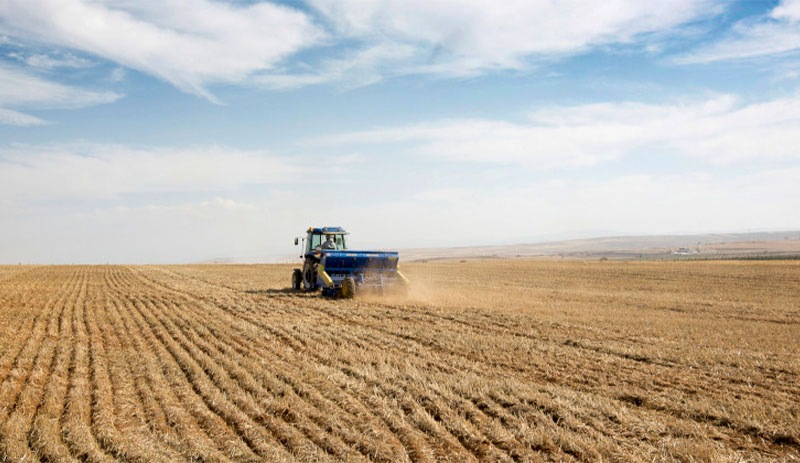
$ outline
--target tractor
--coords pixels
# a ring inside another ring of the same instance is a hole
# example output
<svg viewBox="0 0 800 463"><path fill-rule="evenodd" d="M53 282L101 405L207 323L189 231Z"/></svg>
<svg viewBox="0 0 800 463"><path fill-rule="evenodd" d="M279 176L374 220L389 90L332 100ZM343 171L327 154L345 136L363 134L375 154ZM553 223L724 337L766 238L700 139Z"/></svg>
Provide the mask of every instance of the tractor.
<svg viewBox="0 0 800 463"><path fill-rule="evenodd" d="M293 244L302 246L303 251L300 257L303 261L303 269L294 269L292 276L292 286L294 290L314 291L321 288L323 296L332 297L352 298L359 292L379 292L392 291L403 293L407 291L409 281L398 269L399 253L394 251L358 251L347 248L347 233L342 227L309 227L305 238L296 237Z"/></svg>

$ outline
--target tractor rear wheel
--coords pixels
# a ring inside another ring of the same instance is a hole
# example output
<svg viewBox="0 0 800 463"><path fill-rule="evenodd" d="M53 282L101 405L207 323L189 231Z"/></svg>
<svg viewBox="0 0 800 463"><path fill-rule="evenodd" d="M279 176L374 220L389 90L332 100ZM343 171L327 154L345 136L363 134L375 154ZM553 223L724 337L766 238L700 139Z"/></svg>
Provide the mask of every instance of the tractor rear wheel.
<svg viewBox="0 0 800 463"><path fill-rule="evenodd" d="M352 298L355 296L356 288L355 280L352 277L348 277L343 280L341 292L343 298Z"/></svg>
<svg viewBox="0 0 800 463"><path fill-rule="evenodd" d="M302 273L300 269L294 269L292 276L292 288L295 290L299 290L301 289L302 281Z"/></svg>

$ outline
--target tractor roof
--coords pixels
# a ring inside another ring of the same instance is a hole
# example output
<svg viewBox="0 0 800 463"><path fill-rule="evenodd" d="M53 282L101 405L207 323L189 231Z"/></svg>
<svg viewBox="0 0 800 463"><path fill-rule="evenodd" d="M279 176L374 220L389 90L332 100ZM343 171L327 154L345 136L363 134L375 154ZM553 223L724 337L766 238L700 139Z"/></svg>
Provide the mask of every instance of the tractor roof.
<svg viewBox="0 0 800 463"><path fill-rule="evenodd" d="M309 227L308 232L314 234L327 234L340 235L344 235L349 234L341 227L320 227L322 228Z"/></svg>

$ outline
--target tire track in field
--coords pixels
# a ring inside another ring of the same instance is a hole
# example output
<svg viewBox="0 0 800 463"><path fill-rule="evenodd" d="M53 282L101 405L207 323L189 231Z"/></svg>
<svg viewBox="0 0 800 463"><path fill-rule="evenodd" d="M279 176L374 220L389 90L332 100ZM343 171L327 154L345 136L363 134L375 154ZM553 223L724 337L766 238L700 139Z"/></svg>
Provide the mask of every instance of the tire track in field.
<svg viewBox="0 0 800 463"><path fill-rule="evenodd" d="M453 416L454 411L475 429L470 433L463 430L470 428L466 425L447 429L460 440L465 447L478 448L482 450L481 458L502 459L501 455L492 454L492 450L484 448L489 444L508 454L512 459L533 458L529 449L522 447L509 438L508 431L491 417L484 414L483 410L446 389L432 388L424 391L420 390L412 394L434 420L438 422L457 424L460 420ZM433 364L421 353L411 348L393 343L369 332L338 334L350 345L358 345L362 340L373 341L371 345L366 345L361 348L366 351L378 349L384 352L393 351L397 353L397 358L392 360L399 363L392 368L402 369L404 365L399 359L408 358L417 358L420 365L424 366L425 375L432 378L441 374L447 377L459 376L473 378L484 376L486 372L473 369L468 365L460 366L458 361L450 363L447 369L439 364ZM445 410L438 404L443 401L449 404ZM318 331L315 336L324 336L324 333ZM417 382L424 382L428 378L422 377Z"/></svg>
<svg viewBox="0 0 800 463"><path fill-rule="evenodd" d="M92 335L91 338L94 339L98 338L101 336L97 334L99 333L93 332L90 334ZM104 355L97 354L98 357L103 357ZM89 329L90 331L94 331L90 328ZM96 375L98 374L94 373L96 377ZM119 455L118 453L117 455Z"/></svg>

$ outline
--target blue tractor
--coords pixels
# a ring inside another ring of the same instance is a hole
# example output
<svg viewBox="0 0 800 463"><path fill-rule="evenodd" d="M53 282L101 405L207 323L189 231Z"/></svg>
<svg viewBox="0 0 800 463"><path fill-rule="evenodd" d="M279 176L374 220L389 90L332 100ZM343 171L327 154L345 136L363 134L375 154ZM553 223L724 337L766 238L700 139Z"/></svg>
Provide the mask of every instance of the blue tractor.
<svg viewBox="0 0 800 463"><path fill-rule="evenodd" d="M357 251L348 249L346 238L348 234L342 227L324 227L320 228L310 227L305 238L295 238L295 245L303 245L303 253L300 257L304 259L302 269L294 269L292 277L292 287L296 290L314 291L321 288L323 296L353 298L357 292L366 291L383 292L387 290L403 293L407 291L409 281L398 269L399 253L392 251Z"/></svg>

